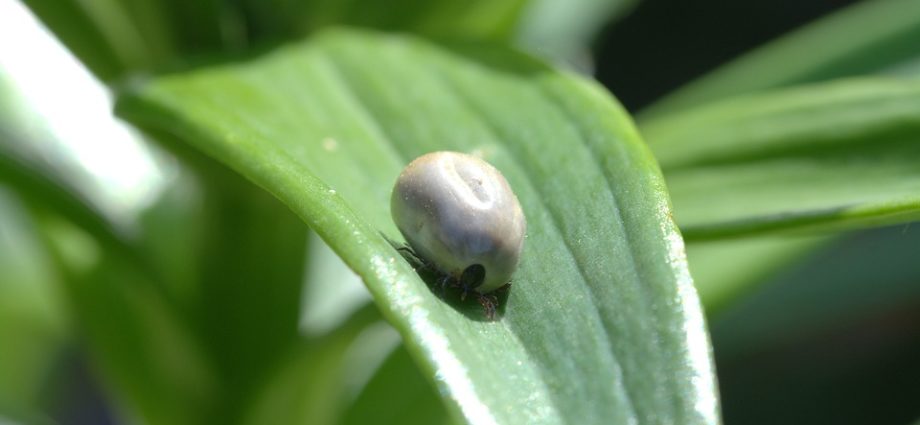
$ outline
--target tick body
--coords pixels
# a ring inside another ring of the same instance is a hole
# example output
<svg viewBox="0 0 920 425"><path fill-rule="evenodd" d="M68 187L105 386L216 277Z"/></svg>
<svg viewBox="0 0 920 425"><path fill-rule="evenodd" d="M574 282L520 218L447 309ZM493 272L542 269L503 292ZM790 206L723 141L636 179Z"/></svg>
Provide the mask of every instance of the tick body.
<svg viewBox="0 0 920 425"><path fill-rule="evenodd" d="M442 286L451 285L460 288L463 296L473 291L490 317L494 314L494 297L484 297L508 283L519 262L526 228L526 221L519 203L503 175L491 165L472 155L443 151L426 154L412 161L403 171L398 178L391 197L391 210L395 222L416 256L442 276Z"/></svg>

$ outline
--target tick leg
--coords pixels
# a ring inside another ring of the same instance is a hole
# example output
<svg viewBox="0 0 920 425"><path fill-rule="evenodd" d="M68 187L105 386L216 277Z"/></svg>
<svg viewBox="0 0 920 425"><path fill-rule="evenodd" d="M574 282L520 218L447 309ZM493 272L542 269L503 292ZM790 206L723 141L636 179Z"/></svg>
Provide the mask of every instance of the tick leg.
<svg viewBox="0 0 920 425"><path fill-rule="evenodd" d="M411 265L416 272L421 274L428 273L437 273L438 271L434 264L420 257L413 251L411 247L405 246L401 246L396 248L407 262Z"/></svg>
<svg viewBox="0 0 920 425"><path fill-rule="evenodd" d="M481 306L483 307L485 315L489 320L494 320L496 313L498 305L498 301L496 297L492 295L485 295L477 293L477 299Z"/></svg>
<svg viewBox="0 0 920 425"><path fill-rule="evenodd" d="M438 279L437 284L437 285L439 289L441 298L445 298L446 296L446 290L448 285L450 281L450 276L443 276Z"/></svg>
<svg viewBox="0 0 920 425"><path fill-rule="evenodd" d="M396 249L416 270L424 270L428 268L428 264L419 257L414 251L411 247L403 245L396 247Z"/></svg>

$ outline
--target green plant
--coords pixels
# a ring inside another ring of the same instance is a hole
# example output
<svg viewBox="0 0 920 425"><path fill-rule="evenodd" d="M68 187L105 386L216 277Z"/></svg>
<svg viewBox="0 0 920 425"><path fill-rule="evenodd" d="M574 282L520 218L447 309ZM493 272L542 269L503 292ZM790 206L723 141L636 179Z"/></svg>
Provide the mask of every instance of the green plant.
<svg viewBox="0 0 920 425"><path fill-rule="evenodd" d="M0 221L9 232L0 232L0 292L0 336L14 347L0 361L0 414L25 423L44 423L49 404L67 412L40 384L66 382L73 367L47 376L57 351L76 346L120 418L141 423L656 423L713 424L721 422L717 386L700 298L709 314L727 311L789 263L833 242L834 232L910 222L919 216L920 88L912 76L920 9L909 2L885 1L856 5L750 54L639 113L638 125L600 84L547 62L574 63L602 22L628 10L629 2L543 0L459 1L182 1L149 0L98 2L29 0L24 3L117 95L116 113L142 132L173 174L151 205L124 209L88 168L43 156L39 143L61 137L30 104L15 96L22 89L5 73L0 123ZM389 195L397 173L413 158L436 149L480 154L501 169L519 196L529 225L524 254L504 311L494 322L484 318L477 304L441 300L387 241L402 240L389 215ZM354 280L359 275L372 296L344 295L336 283ZM22 338L26 326L35 326L35 337Z"/></svg>

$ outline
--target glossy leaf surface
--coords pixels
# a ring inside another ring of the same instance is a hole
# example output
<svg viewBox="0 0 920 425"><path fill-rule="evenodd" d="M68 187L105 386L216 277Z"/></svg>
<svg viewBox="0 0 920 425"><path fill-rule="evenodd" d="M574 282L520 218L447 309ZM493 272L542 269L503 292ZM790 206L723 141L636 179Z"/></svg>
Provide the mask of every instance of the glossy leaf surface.
<svg viewBox="0 0 920 425"><path fill-rule="evenodd" d="M308 42L273 51L254 60L164 77L145 85L119 103L121 114L143 127L171 132L251 179L293 208L365 281L382 313L401 333L412 355L442 392L454 417L476 423L716 423L718 406L704 324L657 166L622 109L601 89L575 77L561 74L517 53L486 45L435 45L412 38L336 30L316 36ZM487 321L476 303L439 300L386 239L400 240L387 210L391 186L402 167L423 152L444 149L478 153L503 171L522 202L529 225L523 260L498 321Z"/></svg>

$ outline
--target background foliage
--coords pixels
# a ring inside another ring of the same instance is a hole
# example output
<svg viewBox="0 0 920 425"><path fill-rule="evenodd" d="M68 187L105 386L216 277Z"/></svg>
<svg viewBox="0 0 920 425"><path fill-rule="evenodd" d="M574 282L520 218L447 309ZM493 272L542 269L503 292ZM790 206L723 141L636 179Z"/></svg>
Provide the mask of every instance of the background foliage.
<svg viewBox="0 0 920 425"><path fill-rule="evenodd" d="M25 4L94 75L65 63L23 73L36 45L0 36L0 403L0 421L30 423L718 423L841 423L908 424L918 419L920 242L910 224L920 212L919 144L920 6L909 0L841 2L837 12L820 2L644 2L585 0L401 1L70 1L24 0ZM531 224L524 261L499 322L484 321L474 305L439 300L384 239L400 240L383 207L401 165L422 152L444 148L479 152L504 171L521 198ZM0 24L18 36L37 31L22 7L7 0L0 10ZM107 120L112 107L98 81L118 99L117 112L144 135ZM716 391L705 328L693 283L707 315L720 391ZM138 157L129 170L104 174L103 168ZM75 147L99 140L95 159ZM624 101L634 120L589 74ZM682 252L681 234L687 243L689 274Z"/></svg>

